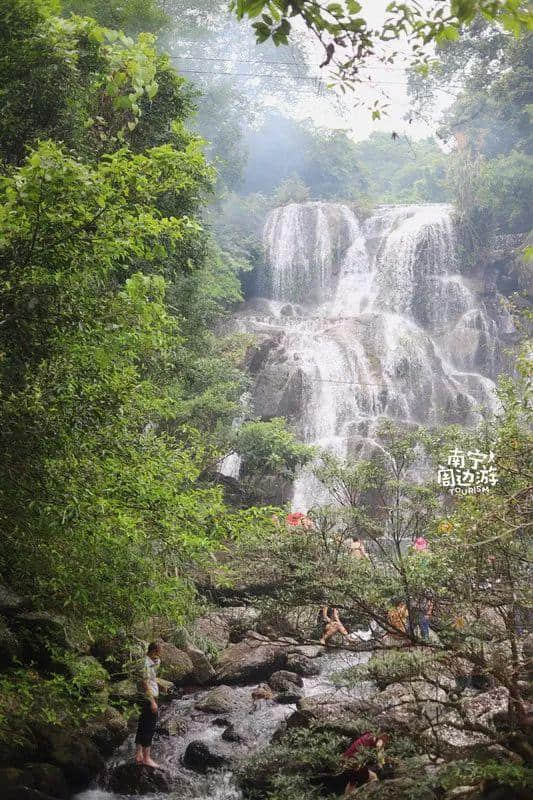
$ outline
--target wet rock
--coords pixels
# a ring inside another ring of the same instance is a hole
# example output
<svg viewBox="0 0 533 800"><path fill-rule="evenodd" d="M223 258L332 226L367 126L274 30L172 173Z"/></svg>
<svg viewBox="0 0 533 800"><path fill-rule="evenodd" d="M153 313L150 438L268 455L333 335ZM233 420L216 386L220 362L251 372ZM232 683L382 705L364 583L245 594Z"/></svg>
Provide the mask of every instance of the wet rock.
<svg viewBox="0 0 533 800"><path fill-rule="evenodd" d="M24 605L24 599L18 595L6 586L0 584L0 614L10 615L16 613L22 609Z"/></svg>
<svg viewBox="0 0 533 800"><path fill-rule="evenodd" d="M294 690L294 687L303 687L303 680L302 676L294 672L291 672L287 670L281 670L273 673L268 682L269 686L275 691L280 692L284 692Z"/></svg>
<svg viewBox="0 0 533 800"><path fill-rule="evenodd" d="M324 646L318 645L300 645L290 649L289 657L295 654L299 654L311 659L317 658L323 655L326 650Z"/></svg>
<svg viewBox="0 0 533 800"><path fill-rule="evenodd" d="M4 619L0 616L0 667L5 667L10 665L17 659L21 657L22 653L22 649L19 641L16 636L6 623Z"/></svg>
<svg viewBox="0 0 533 800"><path fill-rule="evenodd" d="M104 768L104 761L99 751L89 737L55 725L39 725L34 732L39 746L39 755L61 769L70 784L76 787L85 785Z"/></svg>
<svg viewBox="0 0 533 800"><path fill-rule="evenodd" d="M229 644L231 630L236 626L241 626L245 631L254 623L258 616L258 612L254 609L244 606L233 606L225 608L223 611L214 611L208 613L196 620L192 628L194 635L202 638L207 639L221 649L224 649Z"/></svg>
<svg viewBox="0 0 533 800"><path fill-rule="evenodd" d="M160 721L157 727L157 731L164 736L182 736L187 733L189 726L189 721L187 717L183 716L173 716Z"/></svg>
<svg viewBox="0 0 533 800"><path fill-rule="evenodd" d="M222 734L222 738L226 741L232 742L239 743L245 740L245 735L235 725L231 724L224 730Z"/></svg>
<svg viewBox="0 0 533 800"><path fill-rule="evenodd" d="M199 685L205 685L213 681L214 681L216 674L214 669L206 655L200 650L191 646L190 646L185 650L193 665L193 670L191 678L193 682Z"/></svg>
<svg viewBox="0 0 533 800"><path fill-rule="evenodd" d="M179 684L187 679L193 672L194 667L191 658L185 651L181 650L171 643L165 642L158 640L161 648L161 666L160 673L162 677Z"/></svg>
<svg viewBox="0 0 533 800"><path fill-rule="evenodd" d="M108 707L101 713L91 719L84 728L83 731L97 747L104 756L110 756L116 748L127 738L128 732L128 727L126 719L114 707Z"/></svg>
<svg viewBox="0 0 533 800"><path fill-rule="evenodd" d="M320 674L320 668L316 661L298 652L292 652L288 654L286 661L285 666L288 671L294 672L305 677L311 677Z"/></svg>
<svg viewBox="0 0 533 800"><path fill-rule="evenodd" d="M217 669L217 680L221 683L243 683L266 680L275 672L285 667L287 660L286 648L258 637L252 638L248 637L244 640L227 648L221 655Z"/></svg>
<svg viewBox="0 0 533 800"><path fill-rule="evenodd" d="M15 788L6 790L6 791L2 796L2 800L57 800L52 796L44 793L36 789L25 787L15 787Z"/></svg>
<svg viewBox="0 0 533 800"><path fill-rule="evenodd" d="M195 703L195 708L201 711L218 714L223 714L234 710L237 704L236 698L233 690L230 686L222 685L212 690L205 696Z"/></svg>
<svg viewBox="0 0 533 800"><path fill-rule="evenodd" d="M156 793L169 793L171 789L171 780L169 775L165 770L141 765L132 762L117 765L108 776L107 785L110 790L122 795L140 795Z"/></svg>
<svg viewBox="0 0 533 800"><path fill-rule="evenodd" d="M186 767L197 772L204 773L211 769L219 769L227 765L229 762L225 756L212 752L206 743L202 741L193 741L187 747L183 757L183 762Z"/></svg>
<svg viewBox="0 0 533 800"><path fill-rule="evenodd" d="M288 690L278 693L275 697L276 702L280 704L295 704L301 699L302 695L301 691L297 687L293 686L292 690Z"/></svg>
<svg viewBox="0 0 533 800"><path fill-rule="evenodd" d="M14 767L5 767L0 769L0 789L4 791L18 786L23 785L24 770Z"/></svg>
<svg viewBox="0 0 533 800"><path fill-rule="evenodd" d="M225 717L218 717L211 721L213 725L219 727L226 727L231 724L229 718Z"/></svg>
<svg viewBox="0 0 533 800"><path fill-rule="evenodd" d="M62 771L56 766L52 764L42 763L30 763L24 765L19 785L37 790L48 796L64 800L70 796L70 792L68 784Z"/></svg>

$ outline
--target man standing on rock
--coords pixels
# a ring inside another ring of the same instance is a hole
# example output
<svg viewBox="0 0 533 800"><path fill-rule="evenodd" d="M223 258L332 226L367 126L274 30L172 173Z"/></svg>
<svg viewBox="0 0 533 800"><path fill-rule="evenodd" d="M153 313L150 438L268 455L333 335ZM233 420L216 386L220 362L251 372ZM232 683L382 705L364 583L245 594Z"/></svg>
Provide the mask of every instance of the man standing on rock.
<svg viewBox="0 0 533 800"><path fill-rule="evenodd" d="M157 670L160 665L161 646L156 642L151 642L148 647L147 654L144 659L140 679L140 690L142 697L142 707L135 741L136 745L135 759L138 764L143 764L154 768L160 766L151 759L150 752L153 737L155 732L158 716L158 708L157 699L159 695L159 687L157 679Z"/></svg>

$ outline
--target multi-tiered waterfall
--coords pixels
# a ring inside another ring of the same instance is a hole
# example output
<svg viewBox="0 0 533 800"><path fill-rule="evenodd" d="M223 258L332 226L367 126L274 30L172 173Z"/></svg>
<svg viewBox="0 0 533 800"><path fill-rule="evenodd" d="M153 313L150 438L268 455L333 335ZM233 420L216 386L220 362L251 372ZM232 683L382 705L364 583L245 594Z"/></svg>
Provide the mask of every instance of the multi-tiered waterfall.
<svg viewBox="0 0 533 800"><path fill-rule="evenodd" d="M255 295L235 318L239 329L256 334L258 345L250 368L256 377L251 412L261 417L286 416L305 441L344 455L361 453L376 445L375 432L381 418L428 424L451 423L474 424L483 408L495 410L494 379L501 365L497 326L480 299L479 287L469 283L462 274L450 207L443 204L380 207L364 220L344 204L309 202L278 207L268 215L264 230L265 265L256 278ZM304 510L316 501L316 488L307 474L297 480L293 504Z"/></svg>

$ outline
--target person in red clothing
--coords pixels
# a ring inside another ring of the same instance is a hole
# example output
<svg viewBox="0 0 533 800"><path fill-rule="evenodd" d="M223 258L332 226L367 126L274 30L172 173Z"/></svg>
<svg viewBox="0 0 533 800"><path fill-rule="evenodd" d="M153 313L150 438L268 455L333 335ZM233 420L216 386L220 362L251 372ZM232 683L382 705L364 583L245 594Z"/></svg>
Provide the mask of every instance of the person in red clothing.
<svg viewBox="0 0 533 800"><path fill-rule="evenodd" d="M379 767L383 766L384 760L384 750L388 741L388 736L384 734L375 735L369 732L365 732L362 736L353 741L342 755L342 760L352 761L353 766L347 771L346 776L348 780L344 794L348 795L356 788L370 781L374 781L378 780L377 774L369 768L368 764ZM361 764L359 760L355 761L355 757L363 750L375 750L375 755L373 754L367 763Z"/></svg>

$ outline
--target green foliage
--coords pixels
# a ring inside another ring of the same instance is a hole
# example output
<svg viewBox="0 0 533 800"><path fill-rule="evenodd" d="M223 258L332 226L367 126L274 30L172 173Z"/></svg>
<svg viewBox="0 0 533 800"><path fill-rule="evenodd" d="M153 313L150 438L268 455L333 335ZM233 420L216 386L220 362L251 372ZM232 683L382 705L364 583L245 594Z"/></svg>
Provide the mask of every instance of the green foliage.
<svg viewBox="0 0 533 800"><path fill-rule="evenodd" d="M374 132L368 139L357 143L354 148L354 155L362 166L366 177L369 192L374 202L385 203L411 203L444 202L450 199L446 183L446 170L448 157L438 146L433 138L411 143L406 137L396 137L380 132Z"/></svg>
<svg viewBox="0 0 533 800"><path fill-rule="evenodd" d="M312 448L299 442L288 428L286 421L282 418L275 418L265 422L245 422L235 433L233 442L234 450L242 457L242 469L244 475L261 476L267 474L276 474L280 479L287 478L292 480L295 476L297 468L308 462L313 454Z"/></svg>
<svg viewBox="0 0 533 800"><path fill-rule="evenodd" d="M527 233L533 226L533 217L530 200L530 188L533 175L533 156L513 150L508 154L488 159L480 155L475 161L467 156L457 156L449 174L449 181L455 197L459 218L476 241L483 243L492 233Z"/></svg>
<svg viewBox="0 0 533 800"><path fill-rule="evenodd" d="M453 3L446 9L437 1L426 7L416 2L403 3L393 2L387 6L387 16L381 29L368 26L361 3L350 0L322 5L312 0L234 0L231 4L239 20L245 17L256 20L253 24L257 42L261 43L271 39L276 46L288 44L295 17L299 18L320 41L324 49L324 60L321 66L331 65L334 69L334 77L345 87L353 88L361 79L357 73L362 66L376 56L387 62L394 61L397 54L382 55L383 44L406 35L414 63L426 64L430 57L428 44L455 41L460 37L462 27L472 22L479 13L493 23L500 22L516 35L531 25L531 16L517 0L469 0Z"/></svg>
<svg viewBox="0 0 533 800"><path fill-rule="evenodd" d="M8 56L2 59L2 98L7 109L0 145L6 168L0 182L0 278L5 302L1 329L2 483L0 512L4 537L0 572L33 596L38 607L56 608L96 630L113 629L159 610L180 618L190 614L193 591L186 578L191 563L203 560L225 537L239 534L240 517L228 514L218 489L205 486L200 476L215 458L223 427L235 416L242 385L237 347L208 331L227 304L240 299L239 262L221 255L194 217L213 179L198 141L183 126L192 100L165 58L156 54L151 36L141 35L136 42L89 19L49 17L47 7L17 0L9 5L9 31L1 27ZM36 86L43 90L26 115L21 112Z"/></svg>
<svg viewBox="0 0 533 800"><path fill-rule="evenodd" d="M357 146L344 130L318 128L309 120L299 122L277 113L271 113L250 140L251 150L246 170L243 191L273 193L275 204L281 204L293 198L356 201L367 193L368 183L357 150Z"/></svg>
<svg viewBox="0 0 533 800"><path fill-rule="evenodd" d="M275 743L269 746L246 761L238 768L237 776L247 798L267 798L271 800L300 800L307 798L318 798L323 796L319 784L321 780L339 774L342 770L340 756L348 743L348 738L320 730L295 729L286 733Z"/></svg>
<svg viewBox="0 0 533 800"><path fill-rule="evenodd" d="M531 181L531 99L529 89L532 79L531 52L533 37L531 33L511 34L508 26L494 28L487 20L477 19L467 28L460 41L443 43L437 50L438 56L426 78L411 76L411 93L421 113L426 113L434 97L434 89L446 91L449 84L461 81L462 89L443 116L440 135L446 139L455 138L457 149L451 154L447 182L462 227L467 249L475 260L480 249L488 245L493 233L527 233L532 227L528 187Z"/></svg>
<svg viewBox="0 0 533 800"><path fill-rule="evenodd" d="M23 748L31 738L34 727L39 724L64 726L71 725L73 729L79 728L80 723L104 710L106 703L105 698L91 691L91 686L94 676L87 672L76 680L58 673L43 679L34 669L17 668L5 673L0 673L0 742L5 746L13 748L19 745Z"/></svg>
<svg viewBox="0 0 533 800"><path fill-rule="evenodd" d="M98 20L100 24L113 29L119 29L133 35L143 32L158 32L170 22L168 17L161 8L161 3L156 0L63 0L62 7L65 16L69 13L92 17Z"/></svg>
<svg viewBox="0 0 533 800"><path fill-rule="evenodd" d="M279 186L276 191L273 198L273 202L275 206L280 206L292 203L302 203L310 199L310 191L308 186L295 174L285 179Z"/></svg>
<svg viewBox="0 0 533 800"><path fill-rule="evenodd" d="M141 33L135 41L122 33L104 28L92 19L76 17L66 19L48 16L34 4L21 0L8 3L5 22L0 29L0 100L4 112L0 143L0 156L8 163L20 163L28 147L40 140L49 137L67 143L83 156L89 158L127 144L135 149L171 141L180 147L195 140L174 125L174 121L184 117L191 109L190 93L169 66L168 58L156 54L153 35Z"/></svg>

